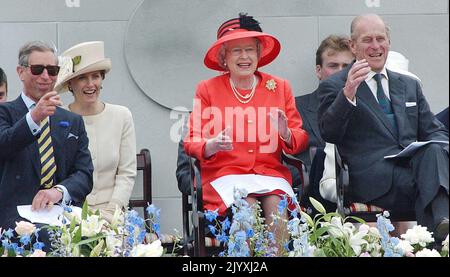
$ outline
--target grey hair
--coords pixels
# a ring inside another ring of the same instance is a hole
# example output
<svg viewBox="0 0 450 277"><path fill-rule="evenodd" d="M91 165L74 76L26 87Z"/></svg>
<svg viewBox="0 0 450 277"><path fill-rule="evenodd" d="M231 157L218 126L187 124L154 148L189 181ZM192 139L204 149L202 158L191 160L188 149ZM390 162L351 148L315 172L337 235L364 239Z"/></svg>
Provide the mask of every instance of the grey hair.
<svg viewBox="0 0 450 277"><path fill-rule="evenodd" d="M225 43L223 43L220 48L220 49L217 54L217 57L219 66L221 66L224 71L228 71L228 69L225 63L225 54L226 50ZM263 47L260 40L257 38L255 38L256 42L257 54L259 60L259 58Z"/></svg>
<svg viewBox="0 0 450 277"><path fill-rule="evenodd" d="M351 23L350 34L351 32L351 40L355 41L356 40L358 35L355 30L356 29L356 25L363 19L368 18L370 17L379 19L385 26L385 31L388 38L389 40L390 38L390 31L391 31L389 26L387 26L383 19L380 16L376 14L363 14L365 15L360 15L354 18Z"/></svg>
<svg viewBox="0 0 450 277"><path fill-rule="evenodd" d="M30 54L35 51L44 52L51 52L54 54L56 63L58 63L58 59L56 55L56 50L54 47L43 41L32 41L28 42L20 48L18 58L18 64L22 66L27 66L28 64Z"/></svg>

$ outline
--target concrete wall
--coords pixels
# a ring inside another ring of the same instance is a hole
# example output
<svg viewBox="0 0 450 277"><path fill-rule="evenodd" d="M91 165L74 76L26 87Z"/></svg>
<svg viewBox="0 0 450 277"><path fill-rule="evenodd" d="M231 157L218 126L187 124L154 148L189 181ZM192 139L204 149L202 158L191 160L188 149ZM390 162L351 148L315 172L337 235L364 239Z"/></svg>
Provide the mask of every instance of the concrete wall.
<svg viewBox="0 0 450 277"><path fill-rule="evenodd" d="M426 96L434 113L449 105L449 12L449 3L445 0L292 0L239 1L235 0L13 0L2 0L0 11L0 67L4 68L9 78L10 99L16 98L20 94L21 84L15 71L19 46L29 40L40 39L53 42L61 52L79 42L94 40L105 40L106 56L112 59L113 68L104 81L102 99L107 102L125 105L132 111L136 127L138 148L147 148L151 150L153 166L153 187L154 203L162 209L162 230L172 234L174 227L181 231L181 203L175 177L177 152L176 133L171 131L175 131L183 112L191 108L196 85L202 79L208 78L216 74L203 66L203 55L214 40L217 28L223 21L237 16L240 11L247 12L261 22L263 30L276 36L282 44L282 51L277 60L262 70L290 79L295 95L301 95L313 91L317 85L314 69L314 55L319 42L330 33L349 35L349 25L355 15L363 13L379 13L392 29L392 50L402 52L410 61L410 70L421 78ZM71 94L64 94L62 100L68 104L73 100ZM134 191L135 196L142 194L139 186Z"/></svg>

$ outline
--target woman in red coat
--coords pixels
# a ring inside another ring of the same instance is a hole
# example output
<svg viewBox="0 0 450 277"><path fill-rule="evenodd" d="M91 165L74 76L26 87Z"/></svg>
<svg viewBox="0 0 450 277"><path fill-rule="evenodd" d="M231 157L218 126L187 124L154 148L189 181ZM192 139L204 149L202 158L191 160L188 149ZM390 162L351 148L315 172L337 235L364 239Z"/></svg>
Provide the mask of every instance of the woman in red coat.
<svg viewBox="0 0 450 277"><path fill-rule="evenodd" d="M260 201L268 226L272 221L272 214L277 212L277 206L284 195L294 197L290 171L281 162L281 153L295 154L306 148L308 143L308 135L302 128L302 121L296 107L289 83L284 79L261 72L259 68L272 62L280 52L280 43L275 37L262 32L258 22L251 17L240 13L239 18L228 20L220 26L217 35L217 41L209 48L204 59L205 66L223 73L216 77L199 82L195 96L193 111L190 118L190 127L184 143L186 153L200 161L204 206L208 210L218 210L222 216L233 201L233 188L245 189L249 193L245 199L251 204Z"/></svg>

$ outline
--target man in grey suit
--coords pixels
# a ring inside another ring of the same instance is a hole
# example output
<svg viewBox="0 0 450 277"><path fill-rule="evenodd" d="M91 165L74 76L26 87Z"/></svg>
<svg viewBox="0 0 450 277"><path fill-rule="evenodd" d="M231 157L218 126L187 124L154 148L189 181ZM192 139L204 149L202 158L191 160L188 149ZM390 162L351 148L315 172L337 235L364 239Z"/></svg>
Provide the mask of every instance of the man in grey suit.
<svg viewBox="0 0 450 277"><path fill-rule="evenodd" d="M320 81L341 70L353 61L354 57L348 44L350 38L343 36L331 35L323 39L316 52L316 76ZM304 163L309 170L312 162L310 159L309 154L310 147L325 148L325 141L321 138L317 117L317 113L319 105L318 91L317 88L314 92L304 95L295 97L296 106L302 118L303 124L303 128L308 132L309 138L309 145L308 149L302 152L297 155Z"/></svg>
<svg viewBox="0 0 450 277"><path fill-rule="evenodd" d="M92 189L92 181L93 167L88 145L88 140L83 121L80 116L58 107L61 103L60 97L53 89L59 70L58 61L53 48L44 42L34 41L24 45L19 51L19 62L17 69L18 74L23 83L23 91L17 99L0 105L0 227L6 228L15 228L15 222L23 219L18 215L17 205L32 205L32 210L40 210L45 209L60 201L71 202L75 205L81 205Z"/></svg>
<svg viewBox="0 0 450 277"><path fill-rule="evenodd" d="M448 233L448 222L449 206L448 195L449 183L448 174L449 166L448 151L439 145L433 143L423 147L410 157L406 158L387 159L383 156L396 154L414 141L442 140L448 142L448 133L431 111L418 81L408 76L386 70L385 64L390 46L389 29L377 14L360 15L352 21L350 46L357 60L345 69L323 81L319 86L319 125L322 137L327 141L336 144L343 158L349 164L351 192L349 201L373 204L393 211L415 210L418 224L428 227L438 240L443 240Z"/></svg>

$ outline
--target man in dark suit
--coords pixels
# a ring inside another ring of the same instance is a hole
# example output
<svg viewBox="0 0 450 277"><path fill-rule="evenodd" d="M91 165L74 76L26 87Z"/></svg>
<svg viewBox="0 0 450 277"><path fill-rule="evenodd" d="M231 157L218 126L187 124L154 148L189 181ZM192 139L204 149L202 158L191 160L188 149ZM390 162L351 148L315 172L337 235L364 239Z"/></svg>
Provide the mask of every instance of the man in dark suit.
<svg viewBox="0 0 450 277"><path fill-rule="evenodd" d="M381 18L374 14L357 16L352 22L350 46L357 60L345 69L323 81L319 86L319 125L322 137L327 141L336 144L342 156L349 165L351 190L350 201L372 204L391 210L415 210L418 224L422 225L435 232L435 238L443 240L448 233L448 215L449 211L448 192L449 186L448 173L449 167L448 152L438 144L429 144L408 158L385 159L384 156L396 154L414 141L443 140L448 141L448 133L431 111L418 81L408 76L386 70L385 64L390 46L389 30Z"/></svg>
<svg viewBox="0 0 450 277"><path fill-rule="evenodd" d="M295 98L297 108L303 120L303 128L308 132L309 138L309 148L295 156L302 160L310 173L309 179L310 181L310 188L306 195L302 195L302 205L311 206L308 200L309 197L313 197L324 205L327 211L332 211L336 209L335 204L323 199L319 192L319 183L322 177L324 169L324 162L325 154L323 150L325 146L325 142L320 134L317 115L319 104L318 89L309 94L303 95ZM323 39L316 52L316 75L319 81L326 79L331 75L341 70L353 61L354 57L349 46L349 38L344 36L331 35ZM294 183L300 182L297 170L291 170L293 177ZM313 162L310 158L310 149L313 147L317 148Z"/></svg>
<svg viewBox="0 0 450 277"><path fill-rule="evenodd" d="M349 38L344 36L330 35L322 41L316 52L316 76L320 81L341 70L353 61L354 57L348 44ZM309 148L297 155L304 163L309 170L311 166L311 162L309 154L310 147L325 148L325 141L321 138L317 117L317 113L319 105L318 91L317 89L313 92L305 95L299 96L295 98L297 108L302 118L303 124L303 128L308 132L309 138Z"/></svg>
<svg viewBox="0 0 450 277"><path fill-rule="evenodd" d="M32 205L33 210L45 209L60 201L69 202L75 205L81 205L92 188L92 179L93 167L91 158L88 148L88 140L83 121L81 117L58 107L61 103L59 95L53 90L59 69L57 65L58 61L53 48L44 42L34 41L26 44L20 49L17 70L19 77L23 83L23 91L18 98L10 102L0 105L0 227L7 228L14 227L16 221L23 220L18 214L17 205ZM37 144L45 137L45 144ZM46 126L40 123L49 121Z"/></svg>

